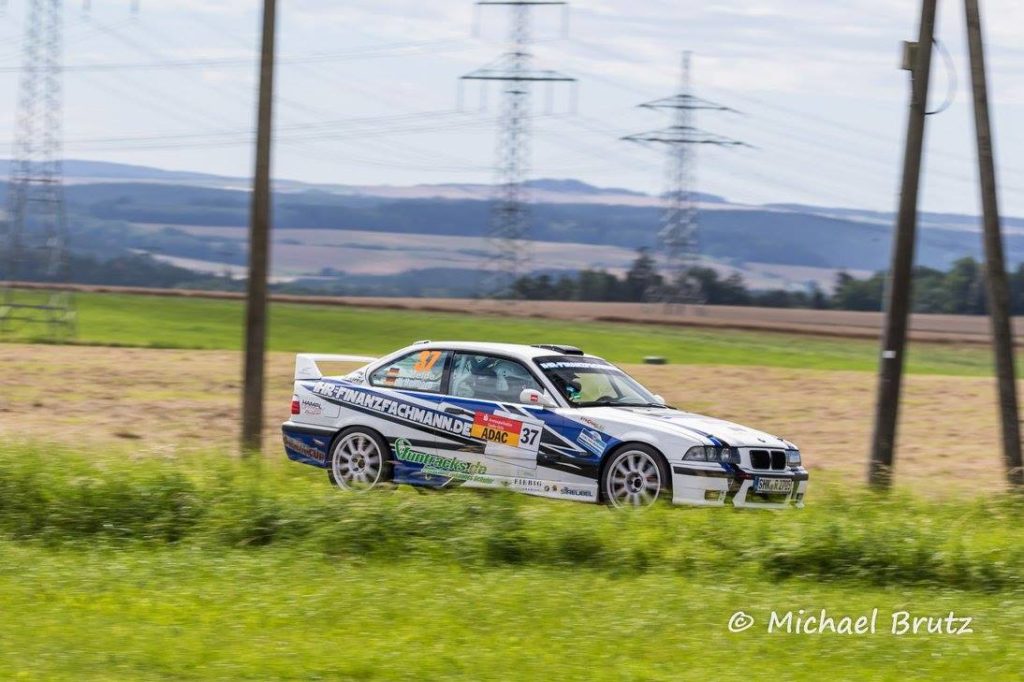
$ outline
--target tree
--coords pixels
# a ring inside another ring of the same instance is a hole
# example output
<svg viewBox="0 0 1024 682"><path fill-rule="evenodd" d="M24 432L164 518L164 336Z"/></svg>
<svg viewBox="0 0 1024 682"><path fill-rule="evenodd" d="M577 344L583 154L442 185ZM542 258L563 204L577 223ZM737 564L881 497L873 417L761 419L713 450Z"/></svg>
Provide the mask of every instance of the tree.
<svg viewBox="0 0 1024 682"><path fill-rule="evenodd" d="M622 285L619 279L612 274L602 270L584 270L579 273L578 283L580 300L597 301L615 301L622 300Z"/></svg>
<svg viewBox="0 0 1024 682"><path fill-rule="evenodd" d="M954 262L953 266L945 278L949 301L949 307L948 312L962 314L983 314L986 309L982 270L979 264L971 257L965 257Z"/></svg>
<svg viewBox="0 0 1024 682"><path fill-rule="evenodd" d="M878 311L882 310L882 299L884 287L884 278L882 273L877 273L866 280L859 280L844 271L837 274L837 283L833 294L832 301L834 308L847 310Z"/></svg>
<svg viewBox="0 0 1024 682"><path fill-rule="evenodd" d="M655 260L650 256L648 248L643 247L637 250L637 256L625 277L624 288L624 294L629 301L637 302L646 300L650 291L660 286L663 278L657 273L657 266Z"/></svg>

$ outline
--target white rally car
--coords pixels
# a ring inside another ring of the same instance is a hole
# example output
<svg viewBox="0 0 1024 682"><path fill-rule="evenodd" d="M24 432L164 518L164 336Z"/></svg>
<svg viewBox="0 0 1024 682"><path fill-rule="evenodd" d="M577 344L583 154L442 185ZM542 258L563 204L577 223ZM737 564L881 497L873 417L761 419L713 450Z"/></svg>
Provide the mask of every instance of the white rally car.
<svg viewBox="0 0 1024 682"><path fill-rule="evenodd" d="M332 481L345 490L366 490L389 482L431 487L504 488L540 496L624 506L647 506L664 497L677 504L771 508L802 507L808 479L798 448L786 440L733 423L674 409L614 365L569 346L422 341L379 359L358 356L298 354L290 419L282 427L286 455L293 460L326 469ZM345 376L323 377L318 363L333 361L370 363Z"/></svg>

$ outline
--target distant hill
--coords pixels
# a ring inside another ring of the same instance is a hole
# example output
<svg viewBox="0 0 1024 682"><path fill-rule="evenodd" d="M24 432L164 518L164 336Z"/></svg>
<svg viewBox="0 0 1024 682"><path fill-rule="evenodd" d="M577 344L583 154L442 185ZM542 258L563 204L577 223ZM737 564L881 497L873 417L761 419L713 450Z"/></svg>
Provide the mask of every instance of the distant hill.
<svg viewBox="0 0 1024 682"><path fill-rule="evenodd" d="M70 183L120 181L164 183L177 183L198 186L206 186L247 188L250 182L248 178L218 175L200 172L167 170L145 166L101 161L77 160L72 159L64 161L64 174ZM326 193L355 194L361 195L411 198L426 197L452 190L474 194L491 192L491 186L482 184L450 183L417 185L409 187L377 187L305 182L278 178L274 181L279 191L317 191ZM644 193L626 189L598 187L575 179L556 179L542 178L528 181L526 185L535 190L547 193L596 197L650 197ZM10 160L0 159L0 177L8 177L10 172ZM723 202L722 197L700 194L700 200Z"/></svg>
<svg viewBox="0 0 1024 682"><path fill-rule="evenodd" d="M166 170L145 166L99 161L77 160L64 160L64 173L66 177L74 179L135 180L190 182L217 181L231 180L230 178L198 172ZM10 160L0 159L0 176L7 178L10 173Z"/></svg>
<svg viewBox="0 0 1024 682"><path fill-rule="evenodd" d="M78 251L108 256L145 251L165 258L205 264L207 271L245 263L249 200L246 179L104 162L69 160L64 167L69 180L66 192L73 245ZM274 201L276 238L289 246L293 274L315 277L326 255L307 234L311 230L382 234L374 253L366 244L346 250L339 236L338 261L354 258L388 259L396 263L419 258L419 268L439 266L411 245L403 245L402 235L418 235L417 245L429 236L463 239L467 246L457 247L466 259L482 258L482 244L470 243L484 235L490 220L492 188L486 185L425 185L410 187L363 187L278 181ZM770 272L784 284L831 281L838 270L862 272L884 269L888 263L893 216L887 213L848 208L778 204L751 206L733 204L716 195L700 195L700 240L702 253L721 267L743 273ZM574 179L540 179L529 182L536 202L530 207L531 238L539 243L604 246L602 261L588 261L592 267L623 268L637 248L654 246L660 220L659 199L626 189L596 187ZM962 256L981 257L977 216L924 213L918 244L917 263L943 269ZM1011 265L1024 261L1024 218L1004 218L1006 247ZM561 262L565 247L549 248L545 269L570 268ZM0 179L6 175L9 163L0 160ZM345 261L330 266L343 272Z"/></svg>
<svg viewBox="0 0 1024 682"><path fill-rule="evenodd" d="M611 194L641 196L645 196L643 193L620 188L607 188L597 187L575 179L543 179L530 180L525 183L528 187L544 190L580 194Z"/></svg>
<svg viewBox="0 0 1024 682"><path fill-rule="evenodd" d="M786 210L722 207L699 212L701 248L707 256L731 263L755 262L834 269L877 270L888 265L890 222L867 222ZM84 247L141 247L158 240L152 233L131 238L131 224L157 225L169 228L193 226L242 228L248 224L249 199L244 192L186 185L130 183L100 183L68 186L66 190L70 220L88 228L91 235ZM280 235L290 230L354 230L401 234L428 234L475 237L483 234L490 220L490 202L481 200L423 199L379 199L314 192L276 194L274 223ZM559 203L534 205L531 210L531 237L537 241L607 245L631 249L655 245L660 213L658 208L617 205ZM981 256L978 234L960 229L932 229L923 230L919 238L918 263L946 269L954 260L965 255ZM208 245L183 233L174 235L177 245L160 245L173 255L197 257ZM1005 238L1009 255L1013 262L1024 260L1024 235L1010 234ZM231 251L240 258L243 252L234 247Z"/></svg>

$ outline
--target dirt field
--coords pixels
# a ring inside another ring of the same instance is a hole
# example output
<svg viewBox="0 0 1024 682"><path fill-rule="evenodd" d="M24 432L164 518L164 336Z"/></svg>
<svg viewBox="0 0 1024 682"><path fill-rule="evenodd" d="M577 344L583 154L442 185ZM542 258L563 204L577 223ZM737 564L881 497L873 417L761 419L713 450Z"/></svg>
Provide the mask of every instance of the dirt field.
<svg viewBox="0 0 1024 682"><path fill-rule="evenodd" d="M0 440L66 444L86 448L136 449L142 455L205 449L234 451L238 427L240 354L232 352L129 349L4 344L0 346ZM745 423L799 443L811 470L826 475L820 478L858 483L863 479L872 415L874 377L871 373L705 366L629 367L641 381L679 407ZM929 484L922 492L940 490L979 494L1003 485L993 379L910 375L907 380L898 451L897 481ZM292 354L272 354L269 358L266 427L268 456L280 456L278 425L287 418L291 392Z"/></svg>

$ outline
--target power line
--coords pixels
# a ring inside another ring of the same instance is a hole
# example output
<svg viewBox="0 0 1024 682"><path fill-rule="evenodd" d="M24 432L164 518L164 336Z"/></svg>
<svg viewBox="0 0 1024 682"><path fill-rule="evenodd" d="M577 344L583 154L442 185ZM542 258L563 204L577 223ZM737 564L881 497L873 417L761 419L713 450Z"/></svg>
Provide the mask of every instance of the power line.
<svg viewBox="0 0 1024 682"><path fill-rule="evenodd" d="M340 152L337 156L364 163L387 167L400 167L393 159L399 156L412 154L420 158L423 170L441 170L437 163L438 158L448 158L451 167L458 166L463 170L473 164L442 151L418 149L404 141L400 146L390 148L387 154L376 160L353 156L348 148ZM323 159L322 155L309 153L310 148L322 149L322 144L337 138L364 146L381 143L379 139L375 142L368 138L380 138L378 133L370 133L366 136L337 135L333 136L290 136L277 134L274 141L290 145L305 157ZM347 90L355 89L372 98L390 102L393 107L406 108L408 100L396 100L379 95L371 90L359 87L354 76L350 74L343 79L337 77L332 71L304 63L297 63L295 67L312 73L321 85L326 81L334 81ZM336 112L317 107L304 100L297 102L276 92L274 102L306 116L320 117L335 116ZM149 43L144 43L101 25L102 30L134 50L160 60L166 57ZM251 127L240 131L234 130L234 137L200 144L204 146L236 146L249 144ZM225 98L228 90L236 92L247 99L251 92L239 83L232 81L214 91ZM162 149L199 145L190 144L151 143L145 148ZM153 97L149 107L160 110L166 107L161 98ZM459 112L441 110L437 115L467 116ZM431 128L393 131L407 133L430 132ZM149 30L164 43L173 42L157 31ZM293 125L313 127L321 125L321 120ZM248 45L245 41L227 34L237 44ZM148 83L142 83L140 88L152 90ZM450 125L438 129L450 129L458 126ZM189 84L195 84L195 79L189 79ZM284 130L279 124L275 131ZM418 116L424 112L410 112ZM135 148L141 148L142 144L136 143ZM285 113L280 119L288 120Z"/></svg>
<svg viewBox="0 0 1024 682"><path fill-rule="evenodd" d="M420 41L326 53L318 53L281 57L278 61L280 65L315 64L361 59L412 55L426 51L435 52L445 48L452 51L465 49L469 47L450 40L441 41ZM255 56L243 57L219 57L184 59L166 59L144 62L98 62L62 65L62 70L66 72L96 71L167 70L206 68L249 68L254 65ZM21 69L16 66L0 66L0 73L12 73Z"/></svg>

